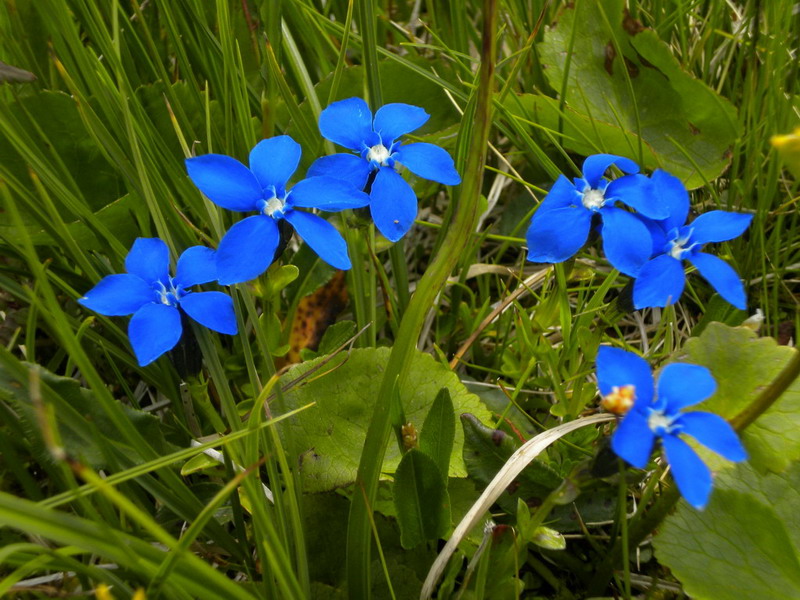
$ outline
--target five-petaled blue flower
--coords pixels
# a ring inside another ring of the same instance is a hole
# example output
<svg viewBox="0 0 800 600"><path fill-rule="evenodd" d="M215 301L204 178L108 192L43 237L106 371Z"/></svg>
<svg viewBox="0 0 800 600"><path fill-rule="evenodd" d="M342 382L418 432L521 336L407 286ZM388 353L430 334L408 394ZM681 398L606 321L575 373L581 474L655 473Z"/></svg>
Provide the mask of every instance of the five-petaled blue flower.
<svg viewBox="0 0 800 600"><path fill-rule="evenodd" d="M598 387L602 396L621 395L632 397L633 404L612 437L611 444L615 453L635 467L644 468L648 463L656 438L660 438L677 485L684 498L696 508L703 508L707 503L712 485L711 471L688 444L681 439L681 434L689 435L706 447L729 460L737 462L747 459L746 452L734 431L724 419L715 414L701 411L681 412L684 408L697 404L712 395L716 389L716 382L707 368L698 365L675 363L664 366L655 386L650 368L645 360L634 354L614 347L602 346L598 349L597 364Z"/></svg>
<svg viewBox="0 0 800 600"><path fill-rule="evenodd" d="M526 235L528 248L528 260L535 262L560 263L572 257L587 241L594 215L598 215L602 222L603 247L608 260L617 270L634 277L651 255L651 239L646 226L633 214L613 205L618 201L651 218L662 219L668 216L667 210L652 193L652 184L648 178L639 174L639 166L628 158L607 154L599 154L588 157L583 163L582 176L571 182L563 175L559 177L535 213ZM627 175L611 181L603 177L606 170L614 164Z"/></svg>
<svg viewBox="0 0 800 600"><path fill-rule="evenodd" d="M376 111L374 118L367 104L363 99L355 97L332 103L320 114L319 129L324 137L359 154L340 153L318 159L309 169L309 175L321 175L341 178L352 183L357 189L364 189L371 172L376 172L370 193L370 210L375 225L384 236L394 242L407 233L417 215L417 200L415 192L396 170L397 163L403 165L417 176L447 185L458 185L461 180L450 155L440 147L427 143L413 143L401 146L399 137L420 128L430 117L422 108L400 103L386 104Z"/></svg>
<svg viewBox="0 0 800 600"><path fill-rule="evenodd" d="M659 220L642 219L650 231L653 242L653 258L643 266L634 283L633 294L634 306L638 309L649 307L663 307L676 302L682 294L685 282L683 259L688 260L724 299L741 310L746 310L746 298L743 285L734 269L718 257L699 251L705 243L728 241L742 234L752 221L753 215L716 210L702 214L689 225L684 225L689 212L689 194L679 179L661 170L656 170L651 177L657 193L669 210L668 218Z"/></svg>
<svg viewBox="0 0 800 600"><path fill-rule="evenodd" d="M175 278L169 276L169 252L165 243L157 238L137 238L125 260L126 273L106 276L78 302L89 309L107 316L123 316L133 314L128 329L130 341L140 366L145 366L176 346L183 332L179 307L191 318L208 328L221 333L237 334L237 327L232 298L221 292L192 292L186 288L217 280L216 264L213 250L202 246L189 247L178 259Z"/></svg>
<svg viewBox="0 0 800 600"><path fill-rule="evenodd" d="M298 166L302 148L289 136L283 135L260 141L250 152L250 169L234 158L225 155L211 154L186 159L186 165L189 176L197 187L214 203L229 210L260 213L234 224L221 240L217 252L217 269L220 284L227 285L251 280L262 274L272 262L280 239L278 220L285 219L321 258L336 268L348 270L351 266L345 241L333 225L317 215L295 209L300 208L315 208L332 212L366 206L369 202L369 196L340 180L330 177L308 177L287 190L286 185Z"/></svg>

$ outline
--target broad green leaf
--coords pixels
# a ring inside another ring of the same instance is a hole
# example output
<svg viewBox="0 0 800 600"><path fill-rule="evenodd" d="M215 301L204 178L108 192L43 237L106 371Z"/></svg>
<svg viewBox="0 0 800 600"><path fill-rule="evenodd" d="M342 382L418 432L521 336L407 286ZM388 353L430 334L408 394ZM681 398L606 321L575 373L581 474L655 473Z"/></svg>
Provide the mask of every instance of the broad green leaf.
<svg viewBox="0 0 800 600"><path fill-rule="evenodd" d="M514 112L543 127L557 132L562 119L564 137L560 141L565 148L586 155L602 152L624 155L639 161L648 169L663 168L679 177L691 188L696 188L720 175L729 162L728 152L737 135L736 111L732 104L681 68L668 46L651 30L643 29L623 13L624 0L588 0L578 4L578 9L563 9L556 24L548 30L537 48L549 84L560 94L564 78L568 75L563 116L559 114L559 100L539 95L508 96L507 106ZM578 27L571 54L569 49L574 27ZM639 156L640 137L643 156Z"/></svg>
<svg viewBox="0 0 800 600"><path fill-rule="evenodd" d="M464 448L464 459L469 475L483 486L489 483L519 445L512 437L501 430L487 427L472 415L467 414L461 417L465 437ZM515 512L518 497L530 504L538 504L561 483L561 479L553 469L541 460L535 459L508 488L498 499L498 503L507 511Z"/></svg>
<svg viewBox="0 0 800 600"><path fill-rule="evenodd" d="M683 501L665 522L654 542L657 558L670 569L683 584L685 592L695 600L738 600L742 598L800 598L800 518L796 509L800 503L800 464L796 463L782 474L760 474L744 463L723 471L717 478L709 505L704 511L696 511Z"/></svg>
<svg viewBox="0 0 800 600"><path fill-rule="evenodd" d="M710 323L699 337L689 339L680 358L686 362L707 366L717 381L717 392L708 400L697 407L730 418L737 414L753 401L779 373L797 350L777 344L771 337L758 338L756 332L744 327L731 327L718 323ZM781 472L792 462L800 459L800 380L796 380L776 403L742 433L742 439L750 455L750 461L757 469Z"/></svg>
<svg viewBox="0 0 800 600"><path fill-rule="evenodd" d="M316 406L285 423L282 428L294 442L306 491L323 491L346 485L354 481L366 433L390 350L386 348L357 349L322 365L327 356L292 367L280 380L283 386L319 365L322 369L284 395L286 410L316 402ZM412 358L408 376L400 389L406 420L420 428L439 390L444 386L449 390L456 415L469 412L484 420L489 420L490 414L475 395L468 393L455 374L426 354L418 353ZM462 459L463 433L456 431L448 476L465 477L467 472ZM383 472L394 473L401 458L396 443L390 443L383 466Z"/></svg>
<svg viewBox="0 0 800 600"><path fill-rule="evenodd" d="M401 532L401 543L404 548L411 549L425 541L438 539L445 536L450 526L450 503L445 481L439 468L432 458L417 449L411 449L403 457L395 474L394 499L398 522Z"/></svg>
<svg viewBox="0 0 800 600"><path fill-rule="evenodd" d="M455 419L453 406L448 389L443 387L437 395L429 413L426 417L420 435L420 450L432 459L439 469L440 473L445 474L449 472L449 465L455 433Z"/></svg>

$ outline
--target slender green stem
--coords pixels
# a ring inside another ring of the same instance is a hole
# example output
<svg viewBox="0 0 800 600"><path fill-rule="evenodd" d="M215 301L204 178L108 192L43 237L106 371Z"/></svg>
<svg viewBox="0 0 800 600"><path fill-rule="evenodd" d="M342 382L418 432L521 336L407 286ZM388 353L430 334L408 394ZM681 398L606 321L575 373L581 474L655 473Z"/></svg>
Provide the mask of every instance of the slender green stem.
<svg viewBox="0 0 800 600"><path fill-rule="evenodd" d="M396 380L404 382L427 313L458 260L462 249L474 229L477 217L491 118L495 60L496 0L484 0L484 14L482 60L472 108L465 113L463 130L469 136L464 180L446 240L429 268L421 278L400 325L400 329L382 380L380 393L367 434L356 479L356 490L351 505L348 528L347 553L348 590L351 598L368 598L370 594L370 567L371 563L370 516L377 492L378 482L386 447L391 431L391 393Z"/></svg>
<svg viewBox="0 0 800 600"><path fill-rule="evenodd" d="M630 568L629 545L628 531L627 508L627 496L626 465L622 459L618 459L620 473L618 502L619 538L622 548L623 576L623 580L624 588L623 592L625 600L629 600L631 596L630 577Z"/></svg>

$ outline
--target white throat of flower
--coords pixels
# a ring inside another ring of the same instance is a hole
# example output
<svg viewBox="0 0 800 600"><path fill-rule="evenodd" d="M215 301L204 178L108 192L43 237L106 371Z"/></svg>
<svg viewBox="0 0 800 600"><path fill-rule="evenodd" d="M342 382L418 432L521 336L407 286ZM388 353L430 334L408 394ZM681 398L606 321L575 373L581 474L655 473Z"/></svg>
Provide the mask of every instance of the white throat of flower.
<svg viewBox="0 0 800 600"><path fill-rule="evenodd" d="M673 419L669 417L660 411L652 411L648 417L648 425L651 430L652 431L657 434L660 432L669 432L672 425Z"/></svg>
<svg viewBox="0 0 800 600"><path fill-rule="evenodd" d="M284 201L275 196L268 200L267 200L262 210L263 214L271 217L277 212L281 213L285 205Z"/></svg>
<svg viewBox="0 0 800 600"><path fill-rule="evenodd" d="M605 204L605 199L603 191L591 188L583 192L582 203L585 208L595 211L601 209Z"/></svg>
<svg viewBox="0 0 800 600"><path fill-rule="evenodd" d="M160 289L156 289L162 304L169 306L177 305L178 296L179 292L170 278L170 285L168 289L161 281L156 282Z"/></svg>
<svg viewBox="0 0 800 600"><path fill-rule="evenodd" d="M691 229L685 237L679 237L671 242L672 245L668 253L672 257L678 260L682 260L684 252L693 249L697 244L693 243L687 246L692 234Z"/></svg>
<svg viewBox="0 0 800 600"><path fill-rule="evenodd" d="M371 147L368 152L366 158L370 162L374 161L381 166L387 166L387 162L391 155L389 150L382 144L378 144Z"/></svg>

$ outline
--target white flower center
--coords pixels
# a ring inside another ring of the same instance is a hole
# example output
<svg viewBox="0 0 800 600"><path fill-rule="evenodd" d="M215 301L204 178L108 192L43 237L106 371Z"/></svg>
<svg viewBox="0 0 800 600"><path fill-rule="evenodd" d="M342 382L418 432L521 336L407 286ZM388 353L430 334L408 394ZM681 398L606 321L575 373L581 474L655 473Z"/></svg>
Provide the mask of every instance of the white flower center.
<svg viewBox="0 0 800 600"><path fill-rule="evenodd" d="M669 417L662 412L652 411L648 418L648 427L655 433L664 432L668 432L672 424L672 418Z"/></svg>
<svg viewBox="0 0 800 600"><path fill-rule="evenodd" d="M694 248L697 244L695 243L689 244L692 232L691 229L686 237L678 237L671 241L671 247L668 253L670 256L678 260L682 259L685 252Z"/></svg>
<svg viewBox="0 0 800 600"><path fill-rule="evenodd" d="M156 291L162 304L169 306L177 306L180 293L170 277L170 284L168 289L161 281L156 281L158 288Z"/></svg>
<svg viewBox="0 0 800 600"><path fill-rule="evenodd" d="M265 215L269 216L273 216L276 211L281 212L285 205L284 201L276 197L273 197L267 201L262 211Z"/></svg>
<svg viewBox="0 0 800 600"><path fill-rule="evenodd" d="M595 189L589 189L583 193L582 200L584 207L590 210L597 210L603 207L605 203L604 193L602 191Z"/></svg>
<svg viewBox="0 0 800 600"><path fill-rule="evenodd" d="M391 155L389 150L382 144L378 144L371 147L367 154L367 160L371 162L374 161L381 166L387 166L387 162Z"/></svg>

